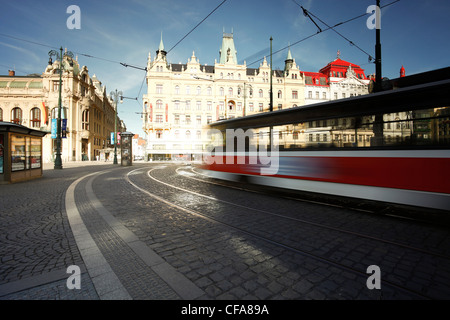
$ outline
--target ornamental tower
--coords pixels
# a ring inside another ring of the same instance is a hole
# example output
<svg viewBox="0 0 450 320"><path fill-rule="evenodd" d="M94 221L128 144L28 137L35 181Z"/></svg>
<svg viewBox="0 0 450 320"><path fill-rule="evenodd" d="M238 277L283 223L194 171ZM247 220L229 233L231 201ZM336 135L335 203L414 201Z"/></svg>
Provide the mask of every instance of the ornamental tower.
<svg viewBox="0 0 450 320"><path fill-rule="evenodd" d="M289 74L289 70L292 69L294 61L291 53L290 48L289 48L286 60L285 61L285 70L284 68L285 75L287 75Z"/></svg>
<svg viewBox="0 0 450 320"><path fill-rule="evenodd" d="M220 58L219 62L220 64L224 64L228 63L237 64L237 52L235 48L233 37L233 33L225 33L224 31L223 35L222 44L220 51L219 49Z"/></svg>

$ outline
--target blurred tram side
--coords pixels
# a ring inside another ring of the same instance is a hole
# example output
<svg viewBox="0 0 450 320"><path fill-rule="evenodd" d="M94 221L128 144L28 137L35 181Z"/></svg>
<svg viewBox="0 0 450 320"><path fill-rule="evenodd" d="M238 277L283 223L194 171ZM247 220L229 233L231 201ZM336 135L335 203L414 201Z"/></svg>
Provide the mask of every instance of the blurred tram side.
<svg viewBox="0 0 450 320"><path fill-rule="evenodd" d="M325 194L445 210L450 210L450 68L437 70L388 81L386 91L355 97L215 122L209 125L211 141L201 167L206 174L215 178L239 181L243 176L247 182L268 186Z"/></svg>

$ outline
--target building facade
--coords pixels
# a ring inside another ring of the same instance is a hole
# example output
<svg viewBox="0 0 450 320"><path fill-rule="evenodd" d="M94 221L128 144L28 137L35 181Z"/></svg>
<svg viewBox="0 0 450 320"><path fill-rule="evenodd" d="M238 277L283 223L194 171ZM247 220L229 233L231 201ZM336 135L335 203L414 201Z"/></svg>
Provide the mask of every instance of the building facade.
<svg viewBox="0 0 450 320"><path fill-rule="evenodd" d="M244 116L269 111L270 83L270 66L265 58L258 68L249 68L245 64L238 64L236 51L232 34L224 34L220 51L219 61L216 60L214 66L201 65L194 52L186 64L173 64L168 62L162 39L154 60L149 53L147 69L147 93L143 97L143 127L147 135L147 149L148 159L159 160L173 159L190 160L199 160L208 141L207 132L203 129L207 124L218 120ZM293 60L286 71L273 70L273 98L274 110L294 107L304 105L304 81L299 69Z"/></svg>
<svg viewBox="0 0 450 320"><path fill-rule="evenodd" d="M113 146L111 144L111 132L115 132L115 122L116 112L114 103L106 93L106 89L95 75L90 76L87 66L80 67L77 60L64 56L63 63L61 96L62 102L61 118L63 119L63 134L61 152L62 162L88 160L96 160L103 154L112 159ZM41 75L17 76L11 70L8 76L0 76L0 121L17 123L25 126L43 131L49 132L43 140L43 162L54 162L56 150L56 139L50 134L58 116L60 71L59 61L52 62L50 58L49 64ZM126 131L124 123L117 118L118 132Z"/></svg>
<svg viewBox="0 0 450 320"><path fill-rule="evenodd" d="M209 141L205 126L211 122L270 111L271 68L265 57L258 68L250 68L243 64L238 64L237 53L234 43L233 34L224 33L219 54L219 61L215 60L214 66L202 65L194 52L185 65L169 63L162 39L153 60L149 52L147 67L147 93L143 97L143 128L147 135L147 159L160 160L178 159L187 160L199 160ZM309 104L367 94L369 81L360 67L338 58L317 72L307 72L300 70L289 49L285 62L284 70L272 70L273 110L299 107Z"/></svg>
<svg viewBox="0 0 450 320"><path fill-rule="evenodd" d="M304 72L305 82L305 103L310 104L333 100L341 99L355 96L364 95L369 93L368 88L370 81L366 76L363 69L358 65L345 61L340 58L340 52L334 61L329 63L318 72Z"/></svg>

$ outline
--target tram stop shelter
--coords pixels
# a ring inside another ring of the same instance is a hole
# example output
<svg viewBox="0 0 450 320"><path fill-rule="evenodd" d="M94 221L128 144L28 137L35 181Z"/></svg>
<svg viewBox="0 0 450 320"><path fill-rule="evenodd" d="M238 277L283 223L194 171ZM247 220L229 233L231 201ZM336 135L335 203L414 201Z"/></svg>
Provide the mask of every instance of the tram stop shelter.
<svg viewBox="0 0 450 320"><path fill-rule="evenodd" d="M48 133L20 125L6 122L0 122L0 184L12 183L42 177L43 173L42 162L42 138Z"/></svg>

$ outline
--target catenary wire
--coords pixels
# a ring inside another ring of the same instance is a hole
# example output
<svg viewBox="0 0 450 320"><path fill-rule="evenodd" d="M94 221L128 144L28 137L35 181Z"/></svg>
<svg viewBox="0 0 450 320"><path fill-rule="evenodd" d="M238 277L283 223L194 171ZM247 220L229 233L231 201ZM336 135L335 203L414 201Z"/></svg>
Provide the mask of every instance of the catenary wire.
<svg viewBox="0 0 450 320"><path fill-rule="evenodd" d="M365 13L346 20L342 22L338 23L333 26L329 27L318 32L305 37L282 48L272 53L273 55L285 50L291 47L309 39L319 34L334 28L338 26L340 26L368 15L368 13ZM394 4L400 1L401 0L396 0L383 6L380 8L384 8ZM263 61L264 57L249 63L248 66L250 66L258 62ZM300 3L299 5L295 0L292 0L295 4L301 7Z"/></svg>

